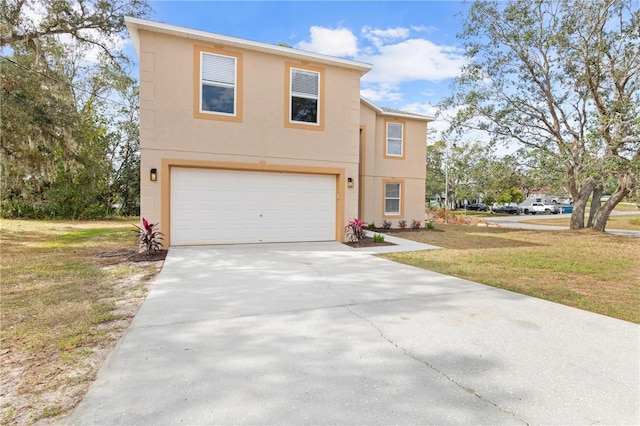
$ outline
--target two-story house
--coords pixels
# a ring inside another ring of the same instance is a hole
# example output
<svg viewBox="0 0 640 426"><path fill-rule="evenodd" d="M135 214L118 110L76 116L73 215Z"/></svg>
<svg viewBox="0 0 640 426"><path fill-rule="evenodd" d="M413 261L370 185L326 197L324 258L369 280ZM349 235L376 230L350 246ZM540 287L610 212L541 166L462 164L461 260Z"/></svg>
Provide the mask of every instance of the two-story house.
<svg viewBox="0 0 640 426"><path fill-rule="evenodd" d="M379 224L388 219L396 227L399 220L424 220L425 165L427 124L432 118L378 107L360 96L360 78L372 68L370 64L136 18L126 18L126 24L139 58L140 98L141 216L159 223L167 245L344 240L344 225L354 217Z"/></svg>

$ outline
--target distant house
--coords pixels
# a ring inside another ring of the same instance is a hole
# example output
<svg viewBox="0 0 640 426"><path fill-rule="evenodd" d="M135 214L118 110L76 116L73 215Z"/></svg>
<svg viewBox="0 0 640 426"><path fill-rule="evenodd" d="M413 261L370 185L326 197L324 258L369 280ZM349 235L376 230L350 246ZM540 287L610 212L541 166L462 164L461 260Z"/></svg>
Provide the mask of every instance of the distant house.
<svg viewBox="0 0 640 426"><path fill-rule="evenodd" d="M553 195L549 187L542 187L533 190L529 192L527 199L538 200L542 202L550 203L555 202L557 203L560 197Z"/></svg>
<svg viewBox="0 0 640 426"><path fill-rule="evenodd" d="M135 18L126 18L126 24L139 57L140 93L141 216L159 223L168 245L343 240L345 224L354 217L379 224L387 219L396 227L398 220L424 220L425 163L427 124L432 118L377 106L360 96L360 78L372 68L369 64Z"/></svg>

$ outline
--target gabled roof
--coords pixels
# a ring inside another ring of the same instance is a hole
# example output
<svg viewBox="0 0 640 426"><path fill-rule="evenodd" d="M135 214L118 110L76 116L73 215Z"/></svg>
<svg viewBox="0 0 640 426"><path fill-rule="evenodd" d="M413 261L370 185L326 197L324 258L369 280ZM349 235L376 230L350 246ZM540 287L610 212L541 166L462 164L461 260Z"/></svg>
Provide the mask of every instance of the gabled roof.
<svg viewBox="0 0 640 426"><path fill-rule="evenodd" d="M430 122L435 120L435 117L426 116L410 112L403 111L384 107L379 107L369 100L362 96L361 97L361 102L368 106L379 114L379 115L388 116L418 120Z"/></svg>
<svg viewBox="0 0 640 426"><path fill-rule="evenodd" d="M188 38L200 41L267 53L297 59L357 70L363 75L371 69L373 65L362 62L344 59L300 50L288 47L259 42L188 28L154 21L131 17L125 17L125 23L129 32L136 51L140 56L140 47L139 30L145 30Z"/></svg>

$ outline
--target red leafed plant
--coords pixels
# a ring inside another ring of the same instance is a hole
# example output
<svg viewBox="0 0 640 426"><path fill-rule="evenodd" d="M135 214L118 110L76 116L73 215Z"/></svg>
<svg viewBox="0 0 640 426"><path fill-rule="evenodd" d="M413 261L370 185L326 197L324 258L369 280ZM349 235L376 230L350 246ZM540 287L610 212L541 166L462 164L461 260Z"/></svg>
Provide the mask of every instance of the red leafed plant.
<svg viewBox="0 0 640 426"><path fill-rule="evenodd" d="M354 219L350 219L348 225L344 227L346 237L350 239L353 242L360 243L363 238L364 240L365 234L365 225L363 221L357 218L352 218Z"/></svg>
<svg viewBox="0 0 640 426"><path fill-rule="evenodd" d="M134 225L137 229L134 231L137 233L141 247L145 248L148 254L154 253L163 246L161 241L163 238L163 234L159 231L154 230L158 227L158 223L154 224L149 223L145 218L142 218L142 227Z"/></svg>

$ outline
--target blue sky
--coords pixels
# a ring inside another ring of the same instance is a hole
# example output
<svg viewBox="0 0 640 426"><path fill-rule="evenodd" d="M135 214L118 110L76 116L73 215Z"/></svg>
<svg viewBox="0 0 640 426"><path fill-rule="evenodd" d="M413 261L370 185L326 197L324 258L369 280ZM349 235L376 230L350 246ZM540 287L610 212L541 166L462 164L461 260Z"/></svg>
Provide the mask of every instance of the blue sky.
<svg viewBox="0 0 640 426"><path fill-rule="evenodd" d="M150 18L156 21L262 42L275 44L282 42L303 50L357 60L373 64L373 68L362 80L362 94L379 105L434 116L436 112L434 105L448 94L449 83L465 62L461 42L455 38L460 29L461 16L455 16L466 7L461 1L258 1L149 1L155 12ZM434 127L441 129L447 125L439 121Z"/></svg>

